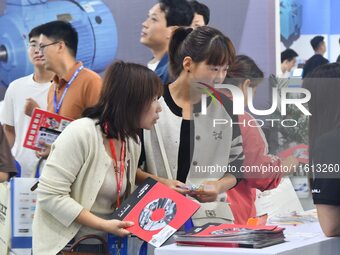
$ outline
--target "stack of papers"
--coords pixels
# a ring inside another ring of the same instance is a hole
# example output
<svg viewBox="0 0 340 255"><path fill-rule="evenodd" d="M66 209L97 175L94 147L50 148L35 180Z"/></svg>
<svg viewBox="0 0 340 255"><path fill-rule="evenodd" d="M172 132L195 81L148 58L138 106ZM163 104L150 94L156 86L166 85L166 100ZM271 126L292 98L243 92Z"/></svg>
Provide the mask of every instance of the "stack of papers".
<svg viewBox="0 0 340 255"><path fill-rule="evenodd" d="M231 247L254 248L261 248L284 242L284 238L283 230L285 229L277 226L254 226L230 224L207 224L200 227L195 227L190 233L184 234L179 234L175 235L175 240L178 245L208 246L213 247Z"/></svg>
<svg viewBox="0 0 340 255"><path fill-rule="evenodd" d="M301 212L292 212L288 214L280 214L270 218L269 221L270 224L285 225L294 225L308 223L317 222L318 220L317 213L315 209L313 210Z"/></svg>

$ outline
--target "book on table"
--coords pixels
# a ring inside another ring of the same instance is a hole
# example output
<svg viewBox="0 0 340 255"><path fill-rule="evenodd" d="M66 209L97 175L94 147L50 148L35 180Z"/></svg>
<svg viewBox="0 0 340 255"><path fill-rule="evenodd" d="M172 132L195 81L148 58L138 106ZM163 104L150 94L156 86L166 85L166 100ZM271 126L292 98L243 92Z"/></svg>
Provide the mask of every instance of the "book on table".
<svg viewBox="0 0 340 255"><path fill-rule="evenodd" d="M175 240L178 245L206 246L213 247L231 247L254 248L261 248L284 242L284 236L283 231L284 229L277 226L251 226L247 225L225 224L207 224L202 226L193 228L190 233L175 235Z"/></svg>

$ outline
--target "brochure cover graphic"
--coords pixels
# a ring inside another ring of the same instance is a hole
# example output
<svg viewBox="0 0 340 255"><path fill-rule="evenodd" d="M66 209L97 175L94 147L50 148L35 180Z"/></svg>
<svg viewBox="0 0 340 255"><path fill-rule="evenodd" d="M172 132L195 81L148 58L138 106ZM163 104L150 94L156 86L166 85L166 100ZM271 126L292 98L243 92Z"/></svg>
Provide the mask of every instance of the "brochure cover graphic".
<svg viewBox="0 0 340 255"><path fill-rule="evenodd" d="M48 112L36 107L32 115L30 123L28 128L23 146L35 150L39 150L43 147L39 144L44 143L50 145L54 142L59 135L66 127L72 120L72 119L64 117L54 113Z"/></svg>
<svg viewBox="0 0 340 255"><path fill-rule="evenodd" d="M113 218L126 221L131 221L135 223L135 225L127 229L132 233L156 247L159 247L185 223L198 209L200 205L175 191L149 177L142 185L139 185L137 189L130 195L114 213Z"/></svg>
<svg viewBox="0 0 340 255"><path fill-rule="evenodd" d="M293 156L296 157L300 164L308 164L309 158L308 145L304 144L299 144L297 145L292 147L279 153L278 156L282 158L285 158L289 156Z"/></svg>

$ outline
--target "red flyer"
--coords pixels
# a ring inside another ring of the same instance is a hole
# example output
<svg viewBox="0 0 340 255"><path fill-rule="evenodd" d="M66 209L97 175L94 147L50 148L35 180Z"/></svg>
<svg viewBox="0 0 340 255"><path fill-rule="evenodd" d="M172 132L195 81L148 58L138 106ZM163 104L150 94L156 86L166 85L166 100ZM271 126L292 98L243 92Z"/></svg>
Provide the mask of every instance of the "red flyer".
<svg viewBox="0 0 340 255"><path fill-rule="evenodd" d="M56 139L59 135L66 127L69 123L73 121L72 119L66 118L54 113L48 112L38 108L36 108L33 113L31 119L26 135L25 140L23 146L35 150L39 150L43 147L39 144L43 142L46 144L51 145Z"/></svg>
<svg viewBox="0 0 340 255"><path fill-rule="evenodd" d="M126 221L131 221L135 223L135 225L127 229L132 233L156 247L159 247L185 223L198 209L200 205L162 184L149 177L142 185L139 185L137 189L130 195L114 213L113 218Z"/></svg>
<svg viewBox="0 0 340 255"><path fill-rule="evenodd" d="M307 164L309 159L308 148L309 147L305 144L299 144L297 145L292 147L279 153L278 156L282 158L285 158L292 155L292 156L296 157L299 162L303 164Z"/></svg>

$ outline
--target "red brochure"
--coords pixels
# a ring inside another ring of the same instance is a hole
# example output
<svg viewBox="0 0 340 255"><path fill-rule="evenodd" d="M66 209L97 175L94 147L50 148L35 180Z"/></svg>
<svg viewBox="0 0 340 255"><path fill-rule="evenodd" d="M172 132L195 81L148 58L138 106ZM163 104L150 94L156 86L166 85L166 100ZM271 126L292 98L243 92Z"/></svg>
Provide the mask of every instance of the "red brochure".
<svg viewBox="0 0 340 255"><path fill-rule="evenodd" d="M127 229L127 230L156 247L159 247L172 235L197 211L200 206L199 204L187 198L179 193L156 181L153 179L149 178L129 196L115 212L112 218L127 221L131 221L135 223L135 225Z"/></svg>
<svg viewBox="0 0 340 255"><path fill-rule="evenodd" d="M309 158L308 146L305 144L299 144L297 145L292 147L279 153L278 156L282 158L285 158L292 155L293 156L295 156L300 163L304 164L308 164Z"/></svg>
<svg viewBox="0 0 340 255"><path fill-rule="evenodd" d="M69 123L73 121L72 119L64 117L54 113L48 112L38 108L36 108L33 113L31 119L26 135L25 140L23 146L35 150L39 150L43 147L39 144L43 142L46 144L51 145L56 139L59 135L66 127Z"/></svg>

